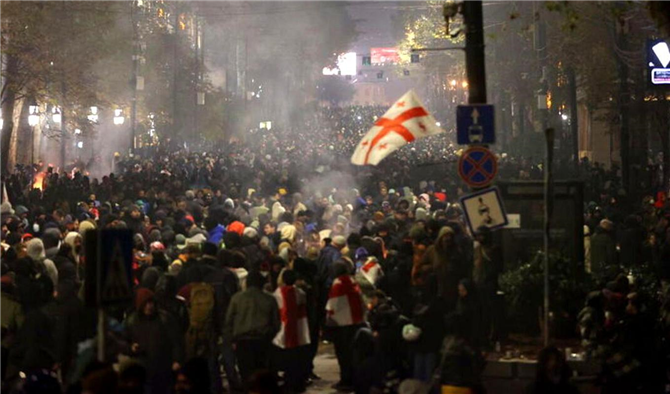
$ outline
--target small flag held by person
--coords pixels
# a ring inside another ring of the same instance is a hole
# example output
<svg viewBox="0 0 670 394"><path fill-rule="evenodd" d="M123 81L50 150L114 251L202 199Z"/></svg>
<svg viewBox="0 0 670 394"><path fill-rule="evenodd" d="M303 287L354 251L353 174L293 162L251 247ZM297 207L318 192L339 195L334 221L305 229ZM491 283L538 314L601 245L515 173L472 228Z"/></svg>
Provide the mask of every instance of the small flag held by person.
<svg viewBox="0 0 670 394"><path fill-rule="evenodd" d="M441 133L445 131L438 126L435 119L424 107L414 92L410 90L397 101L392 106L374 125L358 145L351 159L352 163L356 165L376 165L387 156L399 148L417 139Z"/></svg>

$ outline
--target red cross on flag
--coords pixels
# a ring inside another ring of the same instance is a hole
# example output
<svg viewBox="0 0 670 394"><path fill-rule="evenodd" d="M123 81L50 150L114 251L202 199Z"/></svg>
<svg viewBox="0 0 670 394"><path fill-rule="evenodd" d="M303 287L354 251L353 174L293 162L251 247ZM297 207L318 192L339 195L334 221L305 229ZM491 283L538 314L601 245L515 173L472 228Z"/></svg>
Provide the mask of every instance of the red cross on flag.
<svg viewBox="0 0 670 394"><path fill-rule="evenodd" d="M399 148L419 138L444 132L437 124L433 116L428 113L414 92L410 90L401 97L374 125L358 145L352 157L351 162L357 165L376 165L387 156Z"/></svg>

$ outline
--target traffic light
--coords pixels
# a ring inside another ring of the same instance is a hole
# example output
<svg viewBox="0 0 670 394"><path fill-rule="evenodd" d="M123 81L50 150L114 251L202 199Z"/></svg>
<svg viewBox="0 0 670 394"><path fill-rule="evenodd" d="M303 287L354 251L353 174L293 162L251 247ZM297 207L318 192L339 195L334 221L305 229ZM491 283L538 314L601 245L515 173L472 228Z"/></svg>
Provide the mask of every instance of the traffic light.
<svg viewBox="0 0 670 394"><path fill-rule="evenodd" d="M420 63L420 58L419 54L411 54L411 63Z"/></svg>
<svg viewBox="0 0 670 394"><path fill-rule="evenodd" d="M371 64L371 56L363 56L362 61L362 65L366 66L370 66Z"/></svg>

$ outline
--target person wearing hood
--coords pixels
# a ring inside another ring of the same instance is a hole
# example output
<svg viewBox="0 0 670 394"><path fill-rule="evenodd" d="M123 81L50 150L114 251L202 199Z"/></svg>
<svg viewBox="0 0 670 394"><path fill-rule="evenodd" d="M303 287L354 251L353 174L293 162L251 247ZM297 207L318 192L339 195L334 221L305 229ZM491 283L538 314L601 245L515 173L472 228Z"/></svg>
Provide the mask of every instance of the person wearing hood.
<svg viewBox="0 0 670 394"><path fill-rule="evenodd" d="M225 227L216 221L214 218L209 217L204 221L205 228L207 231L207 241L219 245L222 243L223 237L226 231Z"/></svg>
<svg viewBox="0 0 670 394"><path fill-rule="evenodd" d="M420 264L421 268L416 272L423 272L425 267L431 267L428 269L435 274L437 285L437 296L445 301L448 310L452 309L456 306L456 302L458 297L458 284L460 280L466 276L462 266L466 264L459 259L460 253L455 237L455 232L451 227L445 226L440 231L434 244L427 249Z"/></svg>
<svg viewBox="0 0 670 394"><path fill-rule="evenodd" d="M26 243L26 249L28 256L36 264L37 272L40 273L45 273L51 280L55 289L58 284L58 271L54 262L46 257L45 249L43 241L38 238L34 238Z"/></svg>
<svg viewBox="0 0 670 394"><path fill-rule="evenodd" d="M47 228L41 238L44 244L46 258L51 259L57 254L60 248L62 237L60 231L56 228Z"/></svg>
<svg viewBox="0 0 670 394"><path fill-rule="evenodd" d="M368 305L374 296L378 286L384 275L381 265L376 257L372 256L366 258L365 262L361 266L360 268L356 270L355 279L361 290L365 304Z"/></svg>
<svg viewBox="0 0 670 394"><path fill-rule="evenodd" d="M286 209L284 208L279 200L278 200L273 203L271 211L272 215L271 217L273 221L278 221L281 215L286 212Z"/></svg>
<svg viewBox="0 0 670 394"><path fill-rule="evenodd" d="M281 229L280 234L280 242L284 241L288 242L292 245L295 243L297 235L297 229L294 225L290 224L285 224Z"/></svg>
<svg viewBox="0 0 670 394"><path fill-rule="evenodd" d="M614 230L614 223L607 219L602 219L594 234L591 238L591 268L593 273L600 276L606 275L611 271L616 269L618 262L618 258Z"/></svg>
<svg viewBox="0 0 670 394"><path fill-rule="evenodd" d="M171 325L167 314L158 308L155 301L154 293L147 289L141 288L136 291L135 304L135 310L127 319L126 324L131 353L143 362L147 369L147 383L151 393L166 393L170 386L171 372L179 369L180 364L183 358L183 347L180 346L181 342L178 329Z"/></svg>

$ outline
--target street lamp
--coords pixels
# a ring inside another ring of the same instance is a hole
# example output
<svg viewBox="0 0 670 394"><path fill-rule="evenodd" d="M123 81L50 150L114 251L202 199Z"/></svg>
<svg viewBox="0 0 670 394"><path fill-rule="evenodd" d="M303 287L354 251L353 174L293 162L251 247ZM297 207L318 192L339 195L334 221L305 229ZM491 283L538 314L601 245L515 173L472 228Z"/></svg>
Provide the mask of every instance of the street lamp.
<svg viewBox="0 0 670 394"><path fill-rule="evenodd" d="M87 116L88 120L94 123L97 123L98 119L98 110L97 106L91 106L90 109L90 114Z"/></svg>
<svg viewBox="0 0 670 394"><path fill-rule="evenodd" d="M450 82L450 84L453 88L454 87L457 85L457 81L454 79L453 78Z"/></svg>
<svg viewBox="0 0 670 394"><path fill-rule="evenodd" d="M38 107L37 105L30 105L29 108L28 124L32 127L36 126L39 122Z"/></svg>
<svg viewBox="0 0 670 394"><path fill-rule="evenodd" d="M77 129L74 130L74 134L76 135L80 135L81 134L81 130L77 128Z"/></svg>
<svg viewBox="0 0 670 394"><path fill-rule="evenodd" d="M115 109L114 114L115 112L115 115L113 119L114 125L120 125L124 124L125 120L124 116L122 114L122 110L120 109Z"/></svg>
<svg viewBox="0 0 670 394"><path fill-rule="evenodd" d="M464 89L468 87L468 83L467 81L463 81L462 84L462 86Z"/></svg>
<svg viewBox="0 0 670 394"><path fill-rule="evenodd" d="M567 121L569 119L568 115L564 114L562 114L561 117L563 121Z"/></svg>
<svg viewBox="0 0 670 394"><path fill-rule="evenodd" d="M53 107L52 110L52 119L54 123L61 123L62 119L62 115L59 108L57 107Z"/></svg>
<svg viewBox="0 0 670 394"><path fill-rule="evenodd" d="M82 149L83 147L83 141L79 141L78 143L77 141L77 148Z"/></svg>

